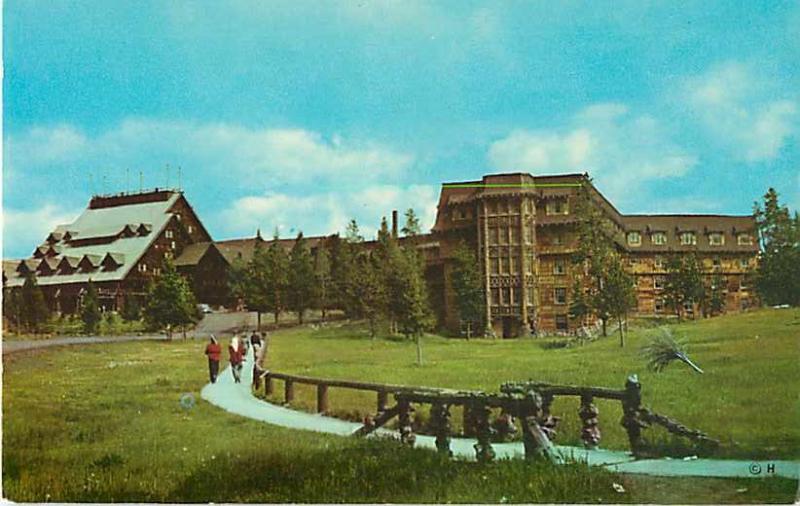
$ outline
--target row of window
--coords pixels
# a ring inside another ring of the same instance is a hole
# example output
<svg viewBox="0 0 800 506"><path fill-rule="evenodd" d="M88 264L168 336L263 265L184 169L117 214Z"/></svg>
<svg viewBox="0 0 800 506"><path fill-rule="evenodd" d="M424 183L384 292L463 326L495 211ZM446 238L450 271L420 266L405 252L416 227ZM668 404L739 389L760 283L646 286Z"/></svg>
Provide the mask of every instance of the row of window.
<svg viewBox="0 0 800 506"><path fill-rule="evenodd" d="M697 245L697 236L694 232L686 231L679 234L678 238L681 245ZM708 234L709 245L714 246L723 246L725 243L725 234L718 232ZM667 245L667 234L664 232L652 232L650 236L651 243L655 245ZM636 231L632 231L627 233L627 243L631 246L641 246L642 242L642 236L640 232ZM748 234L737 234L737 241L738 245L753 245L753 237Z"/></svg>
<svg viewBox="0 0 800 506"><path fill-rule="evenodd" d="M519 262L520 258L517 254L510 256L502 256L490 258L490 270L491 274L514 274L519 272ZM567 262L561 258L554 261L552 273L555 275L565 275L567 272ZM527 274L531 274L534 260L532 255L526 255L526 263L525 270Z"/></svg>
<svg viewBox="0 0 800 506"><path fill-rule="evenodd" d="M654 259L654 269L666 269L666 263L664 258L660 256L656 256ZM739 261L739 267L745 270L750 268L750 258L741 258ZM712 266L714 270L718 270L722 268L722 263L720 258L712 258ZM629 258L628 261L629 265L634 266L638 265L640 259L634 256Z"/></svg>

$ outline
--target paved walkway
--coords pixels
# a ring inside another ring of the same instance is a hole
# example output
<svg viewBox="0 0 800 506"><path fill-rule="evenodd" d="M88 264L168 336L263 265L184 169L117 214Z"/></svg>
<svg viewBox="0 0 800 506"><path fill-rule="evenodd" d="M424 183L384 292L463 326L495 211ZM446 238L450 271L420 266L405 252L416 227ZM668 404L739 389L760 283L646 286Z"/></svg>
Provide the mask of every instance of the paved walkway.
<svg viewBox="0 0 800 506"><path fill-rule="evenodd" d="M690 460L676 459L651 459L635 460L628 452L603 450L589 450L575 447L555 446L564 461L566 457L586 462L590 465L607 467L610 471L661 476L731 477L766 477L775 475L789 478L800 479L800 463L791 461L754 461L699 459ZM252 370L252 352L246 359L240 384L235 384L229 367L223 371L215 384L208 384L202 389L201 396L210 403L235 414L283 427L346 436L351 435L362 425L321 415L295 411L257 399L251 392ZM474 460L474 439L462 438L452 438L451 449L457 458ZM524 449L521 442L492 444L498 458L524 458ZM435 437L417 434L416 447L435 449ZM397 432L379 428L375 435L397 437Z"/></svg>
<svg viewBox="0 0 800 506"><path fill-rule="evenodd" d="M80 337L66 337L49 339L33 340L2 341L2 354L7 354L20 351L44 348L58 346L63 346L83 344L100 344L133 341L151 341L166 340L166 336L162 335L125 335L127 336L105 337L88 336ZM180 334L173 336L173 339L181 339Z"/></svg>

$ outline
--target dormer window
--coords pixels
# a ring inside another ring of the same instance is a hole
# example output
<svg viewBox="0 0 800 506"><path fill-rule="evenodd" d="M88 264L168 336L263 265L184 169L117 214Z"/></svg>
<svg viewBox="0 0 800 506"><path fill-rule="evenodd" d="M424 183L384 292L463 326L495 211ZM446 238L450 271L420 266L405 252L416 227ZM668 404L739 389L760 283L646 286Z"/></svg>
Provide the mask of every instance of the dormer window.
<svg viewBox="0 0 800 506"><path fill-rule="evenodd" d="M696 245L696 236L694 232L684 232L680 234L680 241L681 245Z"/></svg>
<svg viewBox="0 0 800 506"><path fill-rule="evenodd" d="M566 268L564 260L560 259L556 259L554 263L553 273L556 275L562 275L566 273Z"/></svg>
<svg viewBox="0 0 800 506"><path fill-rule="evenodd" d="M724 245L724 235L721 233L716 232L714 233L709 234L709 244L712 246L720 246Z"/></svg>
<svg viewBox="0 0 800 506"><path fill-rule="evenodd" d="M193 233L193 229L194 230L192 225L188 225L187 227L187 231L189 234Z"/></svg>
<svg viewBox="0 0 800 506"><path fill-rule="evenodd" d="M667 238L666 233L662 232L654 232L651 236L651 240L653 244L658 245L665 245L667 242Z"/></svg>
<svg viewBox="0 0 800 506"><path fill-rule="evenodd" d="M751 235L747 234L739 234L737 237L737 241L738 245L752 245L753 243L753 238Z"/></svg>
<svg viewBox="0 0 800 506"><path fill-rule="evenodd" d="M138 272L142 273L146 273L147 271L147 265L144 263L140 263L138 266Z"/></svg>
<svg viewBox="0 0 800 506"><path fill-rule="evenodd" d="M634 246L640 246L641 244L641 236L639 232L637 231L632 231L634 232L629 232L627 235L627 241L629 245Z"/></svg>
<svg viewBox="0 0 800 506"><path fill-rule="evenodd" d="M656 256L654 260L654 265L656 269L664 269L665 265L664 258L661 256Z"/></svg>
<svg viewBox="0 0 800 506"><path fill-rule="evenodd" d="M555 199L547 202L546 207L546 215L565 215L569 214L568 205L566 199Z"/></svg>
<svg viewBox="0 0 800 506"><path fill-rule="evenodd" d="M167 229L165 233L165 237L168 239L172 239L173 237L173 232L171 229Z"/></svg>

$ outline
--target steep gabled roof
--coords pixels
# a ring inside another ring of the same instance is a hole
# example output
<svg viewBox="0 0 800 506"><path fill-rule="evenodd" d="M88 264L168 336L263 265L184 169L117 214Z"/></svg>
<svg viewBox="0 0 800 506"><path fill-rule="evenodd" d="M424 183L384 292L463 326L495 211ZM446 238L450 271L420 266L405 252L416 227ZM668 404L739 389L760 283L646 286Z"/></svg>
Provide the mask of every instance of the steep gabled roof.
<svg viewBox="0 0 800 506"><path fill-rule="evenodd" d="M41 286L47 285L88 282L89 278L96 282L123 280L139 259L150 247L159 234L174 216L170 210L182 196L181 192L161 191L115 197L94 197L88 208L71 224L59 225L50 236L53 240L60 234L58 245L62 250L54 258L62 263L68 273L43 276L37 280ZM95 268L102 264L106 267L111 260L116 268L106 268L96 272L74 271L85 256ZM7 286L21 286L25 278L17 277L8 279ZM108 238L108 240L92 241L99 238ZM126 230L133 233L121 233Z"/></svg>

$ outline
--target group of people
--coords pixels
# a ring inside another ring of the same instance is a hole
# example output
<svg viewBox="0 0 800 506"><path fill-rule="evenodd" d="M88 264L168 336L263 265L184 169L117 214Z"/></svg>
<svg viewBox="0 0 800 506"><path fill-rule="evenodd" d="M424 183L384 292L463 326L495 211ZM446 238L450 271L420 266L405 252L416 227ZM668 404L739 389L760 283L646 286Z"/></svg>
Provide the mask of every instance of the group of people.
<svg viewBox="0 0 800 506"><path fill-rule="evenodd" d="M241 336L234 334L228 347L229 359L235 383L240 383L244 360L251 347L253 351L254 359L253 382L257 387L260 382L267 350L267 338L254 330L248 340L246 333ZM205 349L205 354L208 358L210 381L215 383L219 373L219 364L222 353L222 348L216 337L212 334L210 340Z"/></svg>

